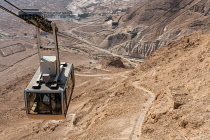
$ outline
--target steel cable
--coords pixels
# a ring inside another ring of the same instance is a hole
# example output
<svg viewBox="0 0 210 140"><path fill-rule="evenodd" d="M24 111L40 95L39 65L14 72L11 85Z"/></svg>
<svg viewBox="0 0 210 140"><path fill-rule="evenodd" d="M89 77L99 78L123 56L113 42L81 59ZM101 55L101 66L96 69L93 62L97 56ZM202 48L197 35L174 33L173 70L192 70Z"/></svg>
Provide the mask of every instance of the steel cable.
<svg viewBox="0 0 210 140"><path fill-rule="evenodd" d="M3 0L9 4L22 12L27 15L26 11L25 13L24 11L13 4L6 0Z"/></svg>
<svg viewBox="0 0 210 140"><path fill-rule="evenodd" d="M0 8L13 15L25 21L26 21L26 20L18 16L18 15L11 11L1 5L0 4Z"/></svg>

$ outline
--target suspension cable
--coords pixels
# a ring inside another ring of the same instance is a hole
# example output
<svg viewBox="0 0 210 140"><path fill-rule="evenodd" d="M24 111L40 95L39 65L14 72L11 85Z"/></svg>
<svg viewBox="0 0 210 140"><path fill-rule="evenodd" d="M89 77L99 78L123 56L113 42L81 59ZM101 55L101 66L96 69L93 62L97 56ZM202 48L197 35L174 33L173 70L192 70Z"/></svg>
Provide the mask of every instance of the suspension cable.
<svg viewBox="0 0 210 140"><path fill-rule="evenodd" d="M0 8L15 16L21 19L26 21L26 20L18 16L18 15L4 7L0 5Z"/></svg>
<svg viewBox="0 0 210 140"><path fill-rule="evenodd" d="M21 9L16 6L10 2L6 0L3 0L12 6L19 10L25 14L28 15L28 14Z"/></svg>

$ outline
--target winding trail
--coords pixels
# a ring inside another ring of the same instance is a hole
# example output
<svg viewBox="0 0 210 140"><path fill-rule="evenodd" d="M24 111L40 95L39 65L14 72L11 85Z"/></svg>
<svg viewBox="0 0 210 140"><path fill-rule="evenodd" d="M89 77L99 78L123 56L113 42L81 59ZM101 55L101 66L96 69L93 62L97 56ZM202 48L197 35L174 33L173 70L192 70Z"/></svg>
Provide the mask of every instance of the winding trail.
<svg viewBox="0 0 210 140"><path fill-rule="evenodd" d="M67 33L59 32L59 35L65 37L70 38L74 38L74 39L79 41L82 42L86 43L88 45L87 48L94 49L105 53L116 57L119 57L124 60L128 62L133 66L135 67L138 66L139 63L143 61L138 61L134 59L130 59L125 57L121 55L116 54L104 49L98 47L91 44L92 43L80 37L72 36L72 35Z"/></svg>
<svg viewBox="0 0 210 140"><path fill-rule="evenodd" d="M131 84L136 88L145 92L149 94L150 98L149 101L148 99L144 106L145 107L143 111L141 113L137 120L137 122L132 135L131 139L133 140L137 140L141 138L142 128L143 123L145 119L147 113L153 102L155 98L155 94L152 92L142 87L138 86L138 81L136 81Z"/></svg>
<svg viewBox="0 0 210 140"><path fill-rule="evenodd" d="M148 111L152 104L155 98L155 94L152 92L142 87L138 86L138 81L136 81L131 84L136 88L149 94L150 98L148 99L144 105L144 109L140 114L136 121L134 128L130 137L130 139L135 140L137 140L141 138L142 130L142 126ZM116 54L104 49L100 48L96 46L92 45L92 43L85 39L80 37L73 33L74 30L75 32L78 28L89 25L90 24L85 24L72 29L67 33L60 33L60 35L64 35L62 36L73 38L81 42L82 42L86 43L88 48L97 50L113 56L119 57L130 63L131 65L135 67L139 65L137 64L141 62L142 61L138 61L128 58L127 58L121 55ZM77 76L92 77L98 77L109 76L109 74L102 74L92 75L80 74L76 74ZM126 79L129 77L122 73L121 74L117 74L125 79Z"/></svg>
<svg viewBox="0 0 210 140"><path fill-rule="evenodd" d="M147 113L152 105L155 98L155 94L152 92L144 88L139 86L138 83L138 81L136 81L132 83L132 86L134 86L134 88L138 89L148 94L150 97L143 105L144 107L143 111L140 112L140 114L137 119L134 127L130 137L131 140L139 140L141 138L142 130L143 123L147 114ZM93 77L109 76L109 74L101 74L93 75L79 74L75 74L78 76L83 76L87 77L89 76L91 77L95 76ZM124 74L127 74L128 72L127 70L126 72L118 73L117 76L120 76L125 79L124 80L128 78L128 76Z"/></svg>
<svg viewBox="0 0 210 140"><path fill-rule="evenodd" d="M116 54L107 50L100 48L96 46L92 45L92 43L87 40L83 38L78 36L79 35L74 34L73 31L75 31L80 28L84 26L87 26L93 23L85 23L87 24L83 24L80 26L73 28L67 32L58 32L58 35L64 37L74 39L76 42L76 40L80 42L80 43L84 43L88 45L87 47L91 49L94 49L105 53L116 57L119 57L124 60L130 63L132 66L137 67L139 63L143 62L142 60L138 60L130 58L127 58L121 55Z"/></svg>
<svg viewBox="0 0 210 140"><path fill-rule="evenodd" d="M152 92L144 88L139 86L138 83L138 81L136 81L131 84L136 88L145 92L149 94L150 98L144 105L144 109L142 113L141 111L141 113L136 121L136 123L132 132L130 139L133 140L139 140L141 138L142 128L143 123L147 114L147 113L152 105L155 98L155 94ZM125 79L126 79L128 78L129 77L123 74L121 75L122 74L117 74L119 75Z"/></svg>

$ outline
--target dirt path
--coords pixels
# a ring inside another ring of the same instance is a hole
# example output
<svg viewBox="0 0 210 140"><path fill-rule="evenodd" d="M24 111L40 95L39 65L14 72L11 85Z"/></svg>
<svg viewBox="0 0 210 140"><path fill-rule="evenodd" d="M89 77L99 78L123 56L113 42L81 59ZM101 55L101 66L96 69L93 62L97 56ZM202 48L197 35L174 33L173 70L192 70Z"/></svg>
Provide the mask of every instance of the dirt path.
<svg viewBox="0 0 210 140"><path fill-rule="evenodd" d="M138 66L139 63L143 61L138 61L133 59L127 58L121 55L116 54L104 49L100 48L96 46L92 45L92 43L87 40L83 39L85 38L79 37L72 32L77 30L77 29L82 27L85 26L92 24L93 23L88 23L90 24L85 24L84 26L84 24L80 26L73 28L72 29L68 31L68 33L59 32L59 35L67 37L73 38L82 42L86 43L89 46L87 46L88 48L97 50L105 53L108 54L113 55L111 56L119 57L128 62L133 66L135 67Z"/></svg>
<svg viewBox="0 0 210 140"><path fill-rule="evenodd" d="M88 74L90 75L86 74L74 74L77 76L90 77L96 77L109 76L111 74L100 74L96 75Z"/></svg>
<svg viewBox="0 0 210 140"><path fill-rule="evenodd" d="M143 124L144 121L148 111L152 104L155 98L155 94L152 92L144 88L139 86L138 83L138 81L136 81L132 83L132 86L136 87L135 88L145 92L145 93L149 94L150 98L143 104L142 105L144 106L144 110L141 112L140 113L139 117L137 119L132 132L130 138L130 139L135 140L139 140L141 137L141 133L143 132L141 132ZM92 77L107 77L107 75L110 79L109 75L111 74L100 74L96 75L92 74L94 75L87 74L89 75L85 74L76 74L77 76ZM127 72L124 72L116 74L116 76L121 76L124 80L128 78L129 77L125 75L130 71L125 71ZM113 78L113 73L112 76Z"/></svg>
<svg viewBox="0 0 210 140"><path fill-rule="evenodd" d="M153 102L155 98L155 94L152 92L142 87L138 86L138 82L139 81L133 82L132 86L133 84L134 87L147 93L150 95L150 99L148 100L147 101L144 105L144 108L145 106L143 113L142 111L138 119L134 130L131 138L133 140L137 140L141 138L141 135L142 131L141 133L143 123L147 113Z"/></svg>
<svg viewBox="0 0 210 140"><path fill-rule="evenodd" d="M155 97L154 93L153 93L142 87L138 86L138 82L136 81L137 82L133 82L132 86L133 84L134 87L147 93L150 95L150 99L144 104L144 110L139 116L137 120L132 133L130 139L134 140L138 140L141 136L141 132L143 123L145 119L147 113L153 102ZM104 52L113 56L119 57L129 62L132 66L136 67L138 64L138 63L131 59L127 58L123 57L125 56L118 55L107 50L102 49L95 46L91 44L92 43L80 37L76 37L76 35L72 32L83 26L87 26L87 24L84 25L82 25L75 28L71 29L69 33L73 35L75 38L88 44L90 46L87 46L88 48L97 50L103 52ZM93 77L97 77L110 76L107 74L97 74L99 75L76 74L78 76ZM129 78L123 74L117 74L126 79ZM71 37L68 33L67 36Z"/></svg>

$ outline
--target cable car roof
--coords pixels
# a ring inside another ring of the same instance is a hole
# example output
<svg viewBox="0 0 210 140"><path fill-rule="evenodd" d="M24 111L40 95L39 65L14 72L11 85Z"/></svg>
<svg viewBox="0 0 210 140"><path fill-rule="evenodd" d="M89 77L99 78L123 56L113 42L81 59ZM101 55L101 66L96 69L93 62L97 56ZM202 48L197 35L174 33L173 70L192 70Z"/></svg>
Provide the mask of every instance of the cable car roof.
<svg viewBox="0 0 210 140"><path fill-rule="evenodd" d="M40 77L40 66L34 75L32 79L25 90L26 92L30 92L43 93L43 91L46 93L52 92L56 93L54 92L63 91L65 89L66 81L67 83L67 78L70 77L70 74L73 69L73 64L69 63L66 63L66 67L63 67L63 70L61 72L59 79L58 78L57 88L51 88L55 83L49 82L51 83L40 83L40 87L38 88L34 88L34 84L35 85L39 84L37 83L37 79L41 78ZM51 77L54 78L56 77Z"/></svg>

